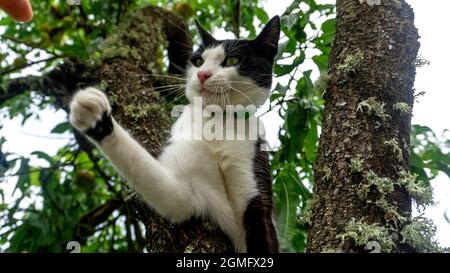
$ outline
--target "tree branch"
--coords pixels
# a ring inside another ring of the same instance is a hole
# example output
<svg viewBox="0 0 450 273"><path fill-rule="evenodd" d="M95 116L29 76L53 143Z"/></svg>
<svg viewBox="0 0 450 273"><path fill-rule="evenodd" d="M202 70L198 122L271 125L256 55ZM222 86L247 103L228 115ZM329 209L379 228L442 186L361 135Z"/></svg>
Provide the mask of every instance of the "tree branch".
<svg viewBox="0 0 450 273"><path fill-rule="evenodd" d="M52 55L56 55L56 53L46 48L42 47L37 44L30 42L23 41L3 34L2 35L1 33L0 38L11 41L17 44L22 44L28 47L33 49L37 49L42 50Z"/></svg>
<svg viewBox="0 0 450 273"><path fill-rule="evenodd" d="M121 197L120 195L114 187L114 186L110 184L111 176L107 175L98 163L99 161L99 159L94 156L92 152L92 150L87 150L86 152L90 160L93 162L94 166L94 167L104 180L108 190L115 195L120 198Z"/></svg>
<svg viewBox="0 0 450 273"><path fill-rule="evenodd" d="M102 223L106 221L111 214L122 205L122 202L118 199L113 198L108 201L102 205L95 208L87 214L80 219L76 228L75 239L81 243L85 242L86 238L92 235L96 231L95 227Z"/></svg>
<svg viewBox="0 0 450 273"><path fill-rule="evenodd" d="M45 62L49 62L54 61L54 60L64 58L69 56L63 55L60 56L54 56L46 59L42 59L37 61L32 62L23 64L24 65L17 66L13 66L4 70L0 71L0 76L5 76L3 75L9 74L34 65Z"/></svg>
<svg viewBox="0 0 450 273"><path fill-rule="evenodd" d="M36 76L27 76L13 79L8 81L8 84L5 91L0 85L0 106L8 100L14 97L25 93L31 90L42 90L43 88L42 81L42 77Z"/></svg>
<svg viewBox="0 0 450 273"><path fill-rule="evenodd" d="M241 9L242 7L241 0L235 0L234 11L234 17L235 31L235 35L238 40L240 37L241 16Z"/></svg>

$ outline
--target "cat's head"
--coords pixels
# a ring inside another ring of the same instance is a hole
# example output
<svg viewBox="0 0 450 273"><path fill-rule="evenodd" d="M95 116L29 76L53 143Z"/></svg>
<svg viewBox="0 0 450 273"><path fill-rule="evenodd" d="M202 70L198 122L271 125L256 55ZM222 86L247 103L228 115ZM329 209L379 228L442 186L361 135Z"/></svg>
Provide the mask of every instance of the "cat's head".
<svg viewBox="0 0 450 273"><path fill-rule="evenodd" d="M269 95L272 82L272 76L274 60L278 49L278 42L280 34L280 18L277 16L270 20L258 36L253 40L217 40L197 23L198 28L202 42L198 50L194 52L187 70L187 81L186 96L192 102L195 97L202 97L203 105L207 105L214 104L223 107L227 105L241 105L245 106L250 105L260 106L265 102Z"/></svg>

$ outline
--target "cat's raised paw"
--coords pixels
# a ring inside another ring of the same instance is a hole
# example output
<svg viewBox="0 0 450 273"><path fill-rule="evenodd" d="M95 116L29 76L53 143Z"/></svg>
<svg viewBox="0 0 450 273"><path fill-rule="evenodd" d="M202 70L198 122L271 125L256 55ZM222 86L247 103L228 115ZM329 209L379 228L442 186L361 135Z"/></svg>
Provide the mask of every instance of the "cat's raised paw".
<svg viewBox="0 0 450 273"><path fill-rule="evenodd" d="M103 131L107 128L97 128L108 126L111 122L110 114L111 108L107 98L104 93L97 89L89 87L76 93L70 104L70 123L78 130L89 135L89 132L93 130L99 130ZM106 121L107 125L103 125Z"/></svg>

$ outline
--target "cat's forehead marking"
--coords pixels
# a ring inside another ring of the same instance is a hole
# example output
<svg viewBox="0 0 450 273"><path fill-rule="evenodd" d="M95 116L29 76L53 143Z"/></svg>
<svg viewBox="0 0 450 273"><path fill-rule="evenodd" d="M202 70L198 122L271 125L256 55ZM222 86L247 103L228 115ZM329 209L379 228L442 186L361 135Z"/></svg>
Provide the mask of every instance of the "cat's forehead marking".
<svg viewBox="0 0 450 273"><path fill-rule="evenodd" d="M219 45L215 47L206 49L202 54L203 59L206 61L222 62L225 58L225 50L222 44Z"/></svg>

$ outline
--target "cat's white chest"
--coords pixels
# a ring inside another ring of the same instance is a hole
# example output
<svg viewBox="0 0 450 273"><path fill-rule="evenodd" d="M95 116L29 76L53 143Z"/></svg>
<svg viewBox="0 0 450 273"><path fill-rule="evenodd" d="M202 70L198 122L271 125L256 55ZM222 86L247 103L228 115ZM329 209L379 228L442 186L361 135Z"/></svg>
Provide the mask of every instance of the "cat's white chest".
<svg viewBox="0 0 450 273"><path fill-rule="evenodd" d="M242 219L248 204L249 200L253 198L257 193L257 185L254 176L253 162L255 146L255 141L209 141L205 143L211 150L215 158L223 180L222 182L226 191L228 199L233 210L236 214L236 216Z"/></svg>
<svg viewBox="0 0 450 273"><path fill-rule="evenodd" d="M196 170L203 169L205 175L210 175L214 173L214 177L206 178L201 180L214 184L214 187L222 188L225 192L227 200L223 200L228 202L238 219L242 219L244 213L247 207L249 200L257 194L257 186L254 177L254 157L256 140L206 140L199 135L199 131L194 129L200 128L191 115L183 114L174 125L172 129L172 141L181 143L185 146L192 146L184 148L190 151L189 155L185 152L183 158L189 156L189 163L186 167ZM217 169L218 174L210 171L210 169ZM196 169L195 164L201 164ZM187 110L191 107L187 105ZM233 138L238 139L235 135Z"/></svg>

